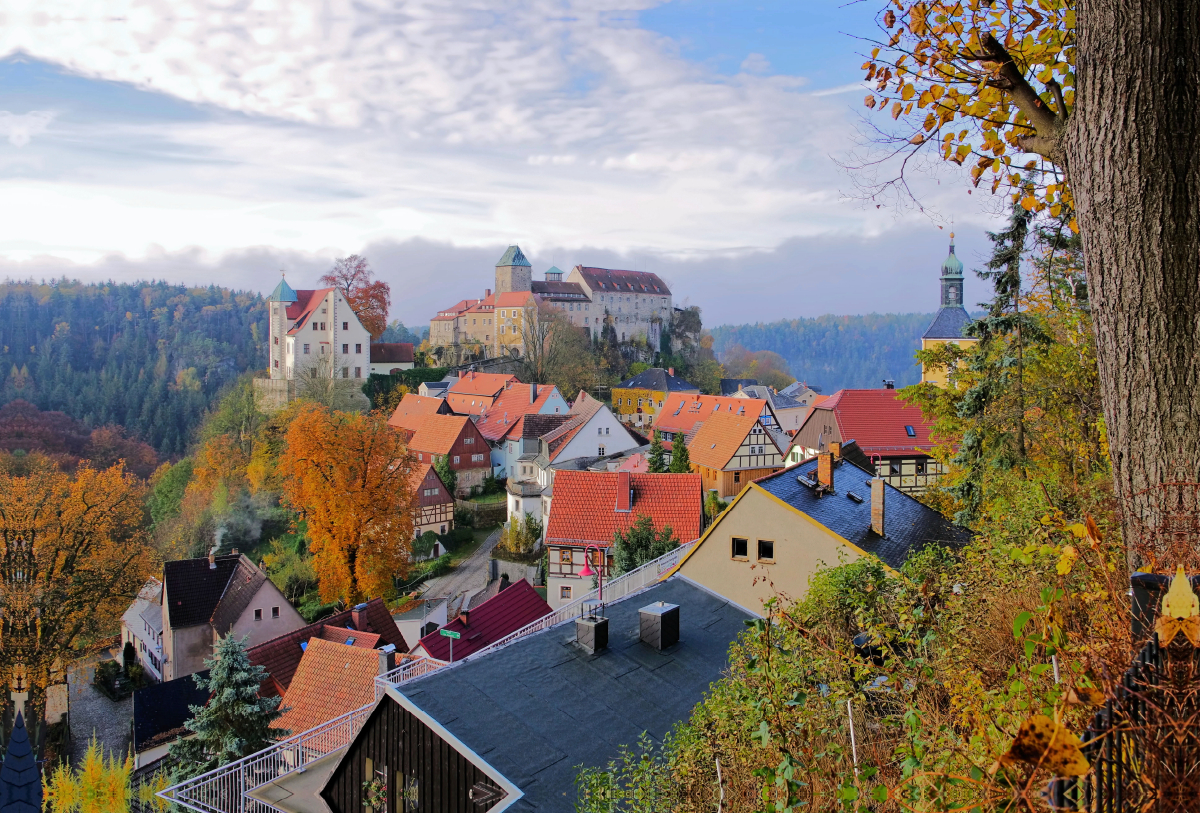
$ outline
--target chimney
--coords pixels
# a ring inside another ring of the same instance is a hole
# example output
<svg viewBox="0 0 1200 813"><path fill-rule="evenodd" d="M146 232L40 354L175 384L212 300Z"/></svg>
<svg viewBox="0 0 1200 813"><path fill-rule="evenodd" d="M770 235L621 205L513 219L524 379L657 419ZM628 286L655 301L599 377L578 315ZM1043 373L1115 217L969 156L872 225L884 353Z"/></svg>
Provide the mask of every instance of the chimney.
<svg viewBox="0 0 1200 813"><path fill-rule="evenodd" d="M819 484L823 486L828 490L832 490L834 486L834 479L833 454L829 452L820 452L818 455L818 467L817 472Z"/></svg>
<svg viewBox="0 0 1200 813"><path fill-rule="evenodd" d="M211 552L208 556L209 569L216 569L215 554Z"/></svg>
<svg viewBox="0 0 1200 813"><path fill-rule="evenodd" d="M870 481L871 495L871 531L881 537L885 536L885 481L877 476Z"/></svg>
<svg viewBox="0 0 1200 813"><path fill-rule="evenodd" d="M660 601L639 610L640 632L640 640L661 652L679 642L679 606Z"/></svg>
<svg viewBox="0 0 1200 813"><path fill-rule="evenodd" d="M675 371L673 367L669 367L671 368L668 368L668 374L673 377L675 375Z"/></svg>
<svg viewBox="0 0 1200 813"><path fill-rule="evenodd" d="M368 625L363 623L367 620L363 612L368 604L361 603L352 607L351 615L353 623L355 629L360 630L366 630Z"/></svg>
<svg viewBox="0 0 1200 813"><path fill-rule="evenodd" d="M239 550L237 547L233 547L231 551L232 555L239 555Z"/></svg>
<svg viewBox="0 0 1200 813"><path fill-rule="evenodd" d="M538 391L538 385L535 383L531 383L529 386L530 399L529 403L532 405L536 402Z"/></svg>
<svg viewBox="0 0 1200 813"><path fill-rule="evenodd" d="M485 289L485 298L491 296L492 290L490 289Z"/></svg>
<svg viewBox="0 0 1200 813"><path fill-rule="evenodd" d="M462 609L459 614L458 619L461 620L464 626L469 626L469 609Z"/></svg>
<svg viewBox="0 0 1200 813"><path fill-rule="evenodd" d="M384 675L396 668L396 648L394 644L388 644L378 649L379 667L378 675Z"/></svg>
<svg viewBox="0 0 1200 813"><path fill-rule="evenodd" d="M607 648L608 638L608 618L594 615L579 617L576 622L577 643L590 654L595 654Z"/></svg>
<svg viewBox="0 0 1200 813"><path fill-rule="evenodd" d="M829 442L828 448L834 459L841 460L841 442Z"/></svg>
<svg viewBox="0 0 1200 813"><path fill-rule="evenodd" d="M618 471L618 476L616 502L614 510L620 513L628 513L631 511L632 497L631 474L629 471Z"/></svg>

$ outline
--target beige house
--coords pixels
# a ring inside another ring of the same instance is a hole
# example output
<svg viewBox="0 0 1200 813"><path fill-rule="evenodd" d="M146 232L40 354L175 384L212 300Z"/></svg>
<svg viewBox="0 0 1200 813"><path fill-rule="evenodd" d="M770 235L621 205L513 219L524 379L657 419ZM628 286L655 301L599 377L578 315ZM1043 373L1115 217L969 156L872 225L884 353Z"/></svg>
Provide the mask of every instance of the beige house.
<svg viewBox="0 0 1200 813"><path fill-rule="evenodd" d="M248 638L248 648L305 626L305 621L261 570L237 552L230 555L166 562L164 566L162 601L162 680L168 681L205 669L204 660L211 656L215 644L220 638L230 634Z"/></svg>
<svg viewBox="0 0 1200 813"><path fill-rule="evenodd" d="M668 576L677 572L747 610L761 615L764 601L773 596L802 599L812 575L822 568L852 562L864 556L877 556L889 570L898 570L912 553L928 545L959 546L967 541L969 532L852 463L825 453L748 485Z"/></svg>

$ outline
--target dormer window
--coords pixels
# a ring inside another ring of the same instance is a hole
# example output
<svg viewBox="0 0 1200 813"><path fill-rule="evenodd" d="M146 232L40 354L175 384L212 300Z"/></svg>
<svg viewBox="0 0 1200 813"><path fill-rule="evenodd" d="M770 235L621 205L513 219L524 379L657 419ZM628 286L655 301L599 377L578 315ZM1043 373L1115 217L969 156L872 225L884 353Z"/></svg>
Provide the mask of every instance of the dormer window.
<svg viewBox="0 0 1200 813"><path fill-rule="evenodd" d="M908 437L915 438L916 434L914 427L910 425L906 425L905 430Z"/></svg>

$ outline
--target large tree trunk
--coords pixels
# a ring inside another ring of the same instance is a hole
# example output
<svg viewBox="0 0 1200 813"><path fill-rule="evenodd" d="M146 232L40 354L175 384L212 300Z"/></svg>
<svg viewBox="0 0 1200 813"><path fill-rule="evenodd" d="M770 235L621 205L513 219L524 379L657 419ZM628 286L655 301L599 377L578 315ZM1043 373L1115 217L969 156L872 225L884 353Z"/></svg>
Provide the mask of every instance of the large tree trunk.
<svg viewBox="0 0 1200 813"><path fill-rule="evenodd" d="M1164 542L1146 535L1164 519L1163 483L1200 481L1200 107L1197 103L1197 79L1200 68L1200 7L1195 0L1080 0L1078 10L1077 98L1073 116L1066 125L1065 148L1070 184L1075 196L1094 319L1104 410L1122 520L1133 566L1171 567L1181 562L1182 548L1167 553ZM1186 555L1196 557L1194 543Z"/></svg>

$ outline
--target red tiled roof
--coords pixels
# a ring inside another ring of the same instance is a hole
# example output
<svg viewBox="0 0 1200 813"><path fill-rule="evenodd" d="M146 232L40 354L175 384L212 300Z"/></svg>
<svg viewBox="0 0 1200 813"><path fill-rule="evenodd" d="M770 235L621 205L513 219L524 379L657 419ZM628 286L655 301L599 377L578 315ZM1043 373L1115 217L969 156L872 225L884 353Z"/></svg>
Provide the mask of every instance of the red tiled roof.
<svg viewBox="0 0 1200 813"><path fill-rule="evenodd" d="M547 442L550 461L555 460L557 456L604 405L600 402L581 391L571 408L571 419L555 430L546 434L544 438Z"/></svg>
<svg viewBox="0 0 1200 813"><path fill-rule="evenodd" d="M371 343L369 347L370 351L370 362L375 363L412 363L414 359L413 352L414 348L412 343Z"/></svg>
<svg viewBox="0 0 1200 813"><path fill-rule="evenodd" d="M285 314L288 320L294 322L289 331L289 335L294 335L301 329L307 327L308 319L329 293L336 289L330 288L312 290L296 290L297 301L288 304Z"/></svg>
<svg viewBox="0 0 1200 813"><path fill-rule="evenodd" d="M442 455L449 454L453 446L463 432L470 418L464 415L442 415L437 414L426 416L408 443L410 450Z"/></svg>
<svg viewBox="0 0 1200 813"><path fill-rule="evenodd" d="M520 292L508 292L494 295L494 306L497 308L510 308L514 307L518 308L522 308L535 298L534 294L526 291Z"/></svg>
<svg viewBox="0 0 1200 813"><path fill-rule="evenodd" d="M624 530L636 522L639 515L648 515L657 529L669 524L678 540L685 544L699 537L702 523L702 486L700 474L646 474L563 470L555 475L547 541L577 545L596 544L602 547L611 545L615 531ZM628 476L633 490L632 510L624 514L616 511L618 482L623 475Z"/></svg>
<svg viewBox="0 0 1200 813"><path fill-rule="evenodd" d="M456 661L501 639L551 612L549 605L528 582L523 579L512 584L506 589L469 611L467 625L458 617L441 628L461 633L461 638L453 642L454 656ZM431 657L445 661L449 660L450 648L450 639L435 631L421 639L419 646Z"/></svg>
<svg viewBox="0 0 1200 813"><path fill-rule="evenodd" d="M450 393L470 395L481 395L495 397L510 383L519 383L515 375L511 375L467 372L449 389Z"/></svg>
<svg viewBox="0 0 1200 813"><path fill-rule="evenodd" d="M647 456L642 453L636 453L622 461L618 467L618 471L628 471L634 473L648 473L648 468L649 464Z"/></svg>
<svg viewBox="0 0 1200 813"><path fill-rule="evenodd" d="M927 453L934 445L929 435L933 425L925 419L920 408L906 403L891 389L844 389L836 392L810 409L805 424L819 414L826 419L831 411L844 441L855 440L863 453L907 452L911 450ZM915 436L908 436L905 426L913 427Z"/></svg>
<svg viewBox="0 0 1200 813"><path fill-rule="evenodd" d="M354 647L370 649L375 649L380 639L379 634L326 625L323 625L318 639Z"/></svg>
<svg viewBox="0 0 1200 813"><path fill-rule="evenodd" d="M250 661L265 668L269 676L262 691L266 694L282 694L288 687L303 654L300 643L320 636L324 627L354 628L361 631L376 633L383 642L395 645L398 653L407 652L409 648L381 598L368 601L361 609L348 608L319 621L257 645L247 650Z"/></svg>
<svg viewBox="0 0 1200 813"><path fill-rule="evenodd" d="M413 393L408 393L402 399L388 421L389 425L395 428L415 432L420 426L426 416L439 413L445 406L443 399L429 396L423 396Z"/></svg>
<svg viewBox="0 0 1200 813"><path fill-rule="evenodd" d="M475 424L486 439L491 442L497 442L518 426L521 418L528 414L537 414L557 389L552 385L544 385L540 386L534 403L530 404L530 384L514 383L502 392Z"/></svg>
<svg viewBox="0 0 1200 813"><path fill-rule="evenodd" d="M668 394L654 424L654 430L672 432L689 432L697 422L704 421L717 412L736 415L741 414L758 418L762 413L767 404L764 399L744 398L675 392Z"/></svg>
<svg viewBox="0 0 1200 813"><path fill-rule="evenodd" d="M283 715L272 724L272 728L300 733L370 703L375 699L374 677L379 674L380 654L374 650L313 638L309 642L281 705L284 710Z"/></svg>
<svg viewBox="0 0 1200 813"><path fill-rule="evenodd" d="M449 308L440 310L436 316L430 321L443 321L452 320L465 311L479 303L480 300L470 300L464 299Z"/></svg>
<svg viewBox="0 0 1200 813"><path fill-rule="evenodd" d="M659 295L670 295L671 292L664 282L654 273L586 267L579 265L574 270L580 273L588 287L594 291Z"/></svg>

